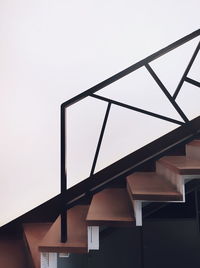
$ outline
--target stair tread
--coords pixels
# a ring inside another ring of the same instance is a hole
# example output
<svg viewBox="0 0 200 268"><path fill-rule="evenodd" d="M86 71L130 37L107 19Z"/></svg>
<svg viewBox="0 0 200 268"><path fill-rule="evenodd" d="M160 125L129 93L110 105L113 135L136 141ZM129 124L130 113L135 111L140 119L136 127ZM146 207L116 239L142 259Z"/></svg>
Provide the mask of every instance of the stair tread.
<svg viewBox="0 0 200 268"><path fill-rule="evenodd" d="M61 236L60 235L60 215L53 224L48 232L40 243L39 246L39 251L44 252L51 252L74 253L87 253L87 228L86 221L85 221L88 210L88 206L84 205L79 205L72 208L67 211L67 235L68 235L66 243L61 243L60 240Z"/></svg>
<svg viewBox="0 0 200 268"><path fill-rule="evenodd" d="M158 160L158 163L160 163L164 165L174 171L179 174L186 175L195 175L200 174L200 160L193 159L185 156L165 156Z"/></svg>
<svg viewBox="0 0 200 268"><path fill-rule="evenodd" d="M128 190L134 200L140 200L169 201L182 200L182 196L177 190L173 184L167 180L162 176L159 175L154 172L137 172L127 177L127 184Z"/></svg>
<svg viewBox="0 0 200 268"><path fill-rule="evenodd" d="M29 248L33 263L35 268L40 268L40 254L38 250L38 247L40 242L46 234L50 228L52 224L53 223L28 223L23 225L25 237Z"/></svg>
<svg viewBox="0 0 200 268"><path fill-rule="evenodd" d="M28 267L27 260L25 252L24 244L22 239L13 239L4 237L0 237L0 267L5 268L26 268Z"/></svg>
<svg viewBox="0 0 200 268"><path fill-rule="evenodd" d="M126 226L135 224L134 214L130 200L127 192L125 188L109 188L111 189L106 189L94 195L90 206L86 220L88 225L93 226L107 225L110 226Z"/></svg>

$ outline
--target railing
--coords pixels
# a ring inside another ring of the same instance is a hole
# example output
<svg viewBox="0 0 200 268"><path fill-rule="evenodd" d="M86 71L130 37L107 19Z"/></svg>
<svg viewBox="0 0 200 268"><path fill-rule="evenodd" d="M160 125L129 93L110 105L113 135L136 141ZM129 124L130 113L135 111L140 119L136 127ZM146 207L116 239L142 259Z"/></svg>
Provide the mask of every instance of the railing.
<svg viewBox="0 0 200 268"><path fill-rule="evenodd" d="M89 89L69 100L65 102L61 105L61 198L61 242L67 242L67 227L66 200L65 195L67 183L66 165L65 167L66 159L66 109L77 102L81 101L85 98L90 97L100 100L107 103L107 107L104 118L92 165L89 178L92 178L94 175L96 165L104 134L111 107L113 105L115 105L141 113L157 118L180 125L182 125L189 122L189 120L183 111L177 103L176 99L181 89L184 82L200 87L200 83L187 76L195 60L200 49L200 42L199 42L179 83L173 95L172 96L149 64L149 63L163 55L193 39L200 35L200 29L186 36L166 47L127 68ZM118 80L140 68L145 67L162 91L166 97L170 102L173 106L182 119L183 122L166 116L136 107L108 98L95 94L96 92Z"/></svg>

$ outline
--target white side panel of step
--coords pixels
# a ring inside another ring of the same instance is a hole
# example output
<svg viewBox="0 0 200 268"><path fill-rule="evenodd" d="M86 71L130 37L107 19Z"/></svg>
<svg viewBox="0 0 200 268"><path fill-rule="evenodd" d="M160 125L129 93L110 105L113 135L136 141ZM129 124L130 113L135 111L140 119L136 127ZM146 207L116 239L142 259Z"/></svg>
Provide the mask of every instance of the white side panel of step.
<svg viewBox="0 0 200 268"><path fill-rule="evenodd" d="M41 268L57 268L57 253L53 253L43 252L41 254Z"/></svg>
<svg viewBox="0 0 200 268"><path fill-rule="evenodd" d="M132 200L134 211L136 222L136 226L142 226L142 201L140 200Z"/></svg>
<svg viewBox="0 0 200 268"><path fill-rule="evenodd" d="M88 226L88 251L91 250L99 250L99 226Z"/></svg>

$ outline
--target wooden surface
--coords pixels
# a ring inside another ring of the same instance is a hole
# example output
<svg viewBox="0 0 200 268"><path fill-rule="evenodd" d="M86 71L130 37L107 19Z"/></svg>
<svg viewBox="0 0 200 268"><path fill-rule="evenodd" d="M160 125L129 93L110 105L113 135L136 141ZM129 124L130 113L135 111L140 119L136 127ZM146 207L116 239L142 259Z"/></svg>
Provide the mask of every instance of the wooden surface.
<svg viewBox="0 0 200 268"><path fill-rule="evenodd" d="M200 161L200 140L195 140L186 145L186 153L187 157L195 159Z"/></svg>
<svg viewBox="0 0 200 268"><path fill-rule="evenodd" d="M170 169L179 174L184 175L195 175L200 174L200 161L194 159L188 158L185 156L167 156L158 160L159 163Z"/></svg>
<svg viewBox="0 0 200 268"><path fill-rule="evenodd" d="M50 223L29 223L23 225L25 238L29 249L34 268L40 268L40 254L38 248L39 244L49 230L52 224Z"/></svg>
<svg viewBox="0 0 200 268"><path fill-rule="evenodd" d="M23 240L13 239L10 238L6 239L5 237L3 238L0 237L0 267L3 268L29 268L28 263L27 256L26 258L25 248Z"/></svg>
<svg viewBox="0 0 200 268"><path fill-rule="evenodd" d="M88 206L79 205L72 208L68 210L67 215L67 223L68 239L66 243L61 243L60 240L60 217L58 217L56 221L55 221L46 235L39 245L39 249L41 252L45 252L80 253L87 253L87 230L86 221L85 221L88 210Z"/></svg>
<svg viewBox="0 0 200 268"><path fill-rule="evenodd" d="M194 140L192 141L188 144L186 145L193 146L200 146L200 140Z"/></svg>
<svg viewBox="0 0 200 268"><path fill-rule="evenodd" d="M154 172L137 172L127 177L127 182L128 190L134 200L144 200L165 201L173 201L182 200L182 195L176 190L175 186L163 177L158 175Z"/></svg>
<svg viewBox="0 0 200 268"><path fill-rule="evenodd" d="M132 207L128 194L125 188L112 188L110 189L106 189L94 195L88 212L87 219L87 224L91 226L107 225L110 226L125 226L134 225L135 223L134 213Z"/></svg>

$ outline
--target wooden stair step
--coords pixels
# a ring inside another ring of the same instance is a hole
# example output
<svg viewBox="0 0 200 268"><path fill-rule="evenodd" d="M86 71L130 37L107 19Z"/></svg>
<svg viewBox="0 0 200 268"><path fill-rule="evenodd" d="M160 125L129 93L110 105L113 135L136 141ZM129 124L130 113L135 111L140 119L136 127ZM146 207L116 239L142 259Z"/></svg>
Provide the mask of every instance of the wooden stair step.
<svg viewBox="0 0 200 268"><path fill-rule="evenodd" d="M87 215L88 209L89 206L83 205L79 205L70 209L66 212L67 214L67 232L68 236L67 241L66 243L61 243L60 241L61 237L60 232L60 216L58 217L51 227L46 235L40 243L39 247L39 251L42 252L48 252L71 253L87 253L87 227L86 222L85 220Z"/></svg>
<svg viewBox="0 0 200 268"><path fill-rule="evenodd" d="M200 160L200 140L193 140L193 141L186 145L186 156L190 158L197 159L195 160Z"/></svg>
<svg viewBox="0 0 200 268"><path fill-rule="evenodd" d="M132 205L127 192L125 188L112 188L110 189L105 189L98 193L94 195L89 209L88 214L86 219L89 226L98 226L102 225L113 226L131 226L135 225L135 220Z"/></svg>
<svg viewBox="0 0 200 268"><path fill-rule="evenodd" d="M178 174L185 175L199 175L200 173L200 160L198 160L186 157L187 156L165 156L158 160L157 162L165 167L169 168L169 169Z"/></svg>
<svg viewBox="0 0 200 268"><path fill-rule="evenodd" d="M40 254L38 248L39 244L43 238L49 230L52 224L53 223L28 223L23 225L24 232L24 236L26 241L26 243L28 246L29 251L32 263L34 268L40 268Z"/></svg>
<svg viewBox="0 0 200 268"><path fill-rule="evenodd" d="M165 177L159 175L154 172L137 172L127 177L127 183L128 191L131 196L132 200L144 200L165 201L173 201L182 200L182 195L177 191L175 186L170 182L164 178Z"/></svg>
<svg viewBox="0 0 200 268"><path fill-rule="evenodd" d="M13 239L9 237L9 238L4 237L0 237L0 267L3 268L28 268L28 261L26 256L25 251L24 243L22 239Z"/></svg>

